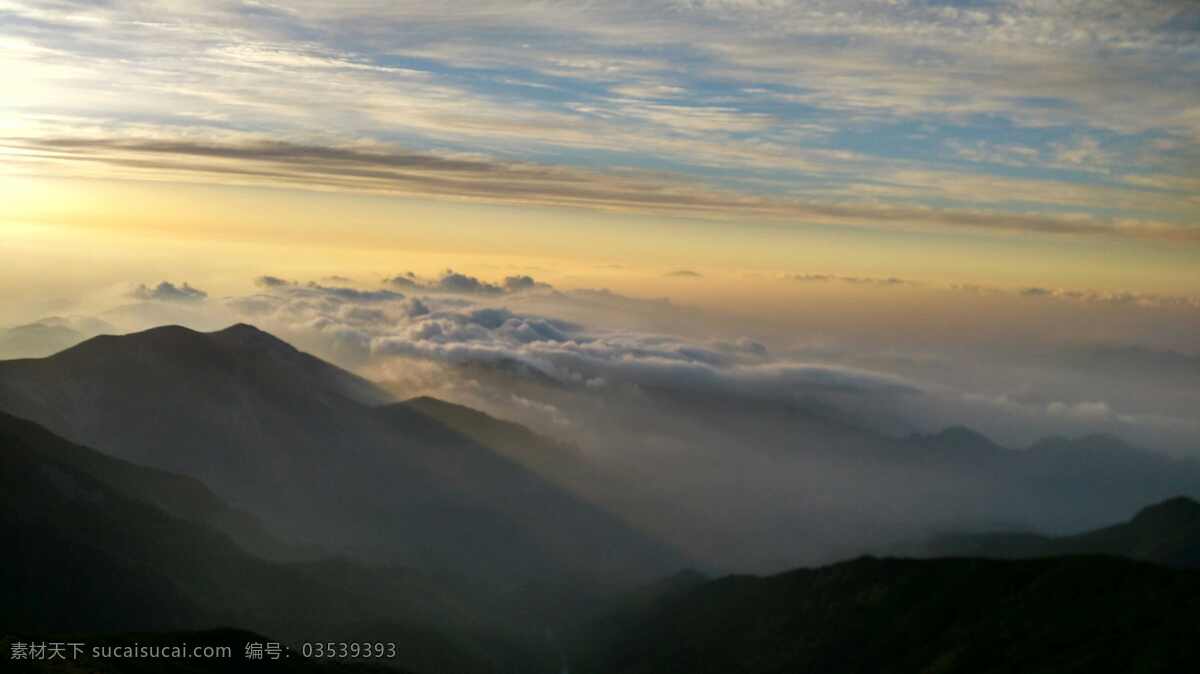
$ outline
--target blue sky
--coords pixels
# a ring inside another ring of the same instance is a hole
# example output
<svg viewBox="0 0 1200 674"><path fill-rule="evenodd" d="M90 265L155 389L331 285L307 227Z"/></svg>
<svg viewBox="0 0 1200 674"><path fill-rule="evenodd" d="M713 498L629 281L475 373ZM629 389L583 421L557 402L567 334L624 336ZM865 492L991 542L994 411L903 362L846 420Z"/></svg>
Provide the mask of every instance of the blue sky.
<svg viewBox="0 0 1200 674"><path fill-rule="evenodd" d="M399 154L476 160L463 194L481 200L717 217L780 218L815 223L1010 231L1197 242L1200 199L1200 10L1186 2L968 2L715 0L630 2L467 2L444 6L426 3L46 2L0 1L0 61L5 87L0 134L13 171L143 178L154 172L220 182L252 182L441 196L454 189L427 184L436 167L397 180L379 172L379 157ZM357 151L314 168L315 156L260 156L250 150L272 143ZM594 189L582 197L564 186L586 184Z"/></svg>

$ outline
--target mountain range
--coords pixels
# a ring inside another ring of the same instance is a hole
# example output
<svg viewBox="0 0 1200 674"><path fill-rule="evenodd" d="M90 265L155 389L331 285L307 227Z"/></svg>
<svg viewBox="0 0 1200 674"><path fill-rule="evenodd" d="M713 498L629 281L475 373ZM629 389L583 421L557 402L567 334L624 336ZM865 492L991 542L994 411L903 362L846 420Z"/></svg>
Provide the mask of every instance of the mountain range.
<svg viewBox="0 0 1200 674"><path fill-rule="evenodd" d="M125 336L99 336L47 358L0 362L0 409L36 422L70 440L132 462L196 478L236 509L251 513L287 545L342 553L367 560L396 563L507 582L541 578L647 578L680 565L677 554L616 518L411 405L389 403L390 397L371 383L302 352L252 326L238 325L210 334L170 326Z"/></svg>
<svg viewBox="0 0 1200 674"><path fill-rule="evenodd" d="M377 639L399 643L397 666L417 672L555 672L563 657L576 672L1034 672L1181 671L1197 661L1195 611L1200 608L1200 572L1120 558L1124 556L1194 567L1200 543L1200 504L1180 497L1144 509L1128 522L1070 538L1078 544L1038 551L1052 557L1017 561L969 558L921 560L867 558L767 577L732 576L710 580L694 572L679 573L637 590L620 591L563 626L559 647L540 640L537 624L517 621L511 604L484 602L430 576L397 567L373 567L349 560L280 563L252 556L216 528L232 517L255 535L264 535L251 517L224 507L197 481L110 458L62 439L28 421L0 413L0 534L11 546L0 559L0 583L11 590L0 607L0 632L9 642L24 635L91 634L89 641L110 642L132 632L141 643L178 641L179 631L222 625L247 626L293 643L314 639ZM301 661L285 671L342 671ZM117 663L102 663L97 671L133 671ZM74 671L48 664L28 671ZM1076 552L1103 552L1110 557L1080 556Z"/></svg>
<svg viewBox="0 0 1200 674"><path fill-rule="evenodd" d="M768 574L796 566L828 563L941 532L1030 530L1060 535L1107 525L1146 505L1178 495L1200 496L1200 463L1194 455L1173 455L1128 444L1113 436L1047 437L1021 445L1003 445L964 425L915 433L911 425L876 422L887 417L886 406L862 404L854 391L842 408L830 401L834 393L813 398L776 392L763 396L706 385L596 386L527 376L508 364L472 365L449 366L448 385L438 392L499 417L518 420L544 434L576 445L587 466L563 466L555 480L682 550L705 571L736 570Z"/></svg>
<svg viewBox="0 0 1200 674"><path fill-rule="evenodd" d="M1076 534L1051 535L1002 529L937 537L891 552L936 559L865 558L760 577L680 571L695 562L641 530L635 511L618 510L622 479L589 463L576 447L477 410L429 397L397 401L375 384L314 358L251 326L239 325L209 334L170 326L132 335L96 337L50 357L0 362L0 535L7 545L0 559L0 640L66 634L162 641L226 625L294 644L313 639L395 642L401 670L424 673L559 672L1023 672L1188 671L1200 658L1194 617L1200 597L1200 504L1188 497L1157 498L1126 522ZM914 476L930 468L954 476L994 476L996 493L1043 498L1028 506L1048 512L1101 483L1119 504L1138 497L1197 493L1193 464L1143 452L1110 437L1048 438L1023 451L1004 448L966 427L891 439L819 408L729 407L713 396L651 390L646 416L631 420L632 435L653 428L653 413L700 414L697 437L713 431L721 443L750 438L746 451L834 455L861 469L892 465ZM346 664L300 661L286 671L358 671ZM250 633L218 630L194 638L236 641ZM140 671L120 663L98 663L97 671ZM1059 527L1095 514L1052 518ZM76 671L40 665L28 671Z"/></svg>
<svg viewBox="0 0 1200 674"><path fill-rule="evenodd" d="M801 569L768 577L729 576L670 593L644 607L595 622L577 643L574 671L589 674L659 674L667 671L700 674L828 674L975 673L1074 674L1193 671L1200 660L1200 628L1194 618L1200 607L1200 573L1109 557L1061 557L1018 561L967 559L914 560L863 558L814 569Z"/></svg>
<svg viewBox="0 0 1200 674"><path fill-rule="evenodd" d="M1018 559L1089 554L1119 556L1183 568L1200 568L1200 503L1188 497L1178 497L1141 509L1130 521L1070 536L1050 536L1029 532L1002 532L940 535L908 548L906 552L926 557L969 557L1007 559Z"/></svg>
<svg viewBox="0 0 1200 674"><path fill-rule="evenodd" d="M393 565L371 565L343 558L283 562L264 559L246 551L219 529L234 515L250 533L261 533L253 518L221 507L203 485L195 480L123 462L66 441L32 423L0 412L0 532L9 550L0 557L0 582L9 589L0 605L0 634L57 634L167 631L230 625L249 628L288 641L376 639L399 643L402 660L421 671L487 672L513 657L528 668L530 661L520 644L530 640L523 630L539 635L542 626L499 595L470 589L436 576ZM163 489L178 488L174 499Z"/></svg>
<svg viewBox="0 0 1200 674"><path fill-rule="evenodd" d="M467 407L428 397L395 402L394 394L246 324L211 333L170 326L128 335L95 337L47 358L0 361L0 409L37 422L65 438L127 461L199 479L232 508L255 516L276 541L269 544L226 530L250 550L293 558L332 553L519 584L530 579L642 581L683 566L767 571L843 558L941 531L1032 530L1061 534L1111 523L1142 505L1178 495L1200 495L1200 463L1134 448L1112 437L1046 438L1023 450L1003 447L967 427L952 427L933 434L887 435L865 421L813 401L756 400L696 390L644 387L628 405L615 398L603 402L548 380L516 376L506 371L471 373L483 385L559 405L568 414L586 421L589 412L570 408L573 399L610 415L596 420L609 438L589 451ZM790 508L767 490L740 492L726 475L766 470L766 480L792 479L771 489L803 499L803 507ZM829 483L853 484L869 473L881 488L836 495ZM730 516L703 509L711 499L734 499L746 515ZM639 460L639 452L665 438L675 449ZM662 470L647 474L646 459Z"/></svg>

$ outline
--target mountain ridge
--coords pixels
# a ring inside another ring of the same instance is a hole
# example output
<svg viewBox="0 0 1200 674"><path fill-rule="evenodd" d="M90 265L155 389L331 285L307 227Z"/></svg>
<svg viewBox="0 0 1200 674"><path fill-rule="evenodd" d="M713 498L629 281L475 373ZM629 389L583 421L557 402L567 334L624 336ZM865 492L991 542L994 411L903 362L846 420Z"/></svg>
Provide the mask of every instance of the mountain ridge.
<svg viewBox="0 0 1200 674"><path fill-rule="evenodd" d="M207 334L176 326L165 326L129 335L97 337L59 354L43 359L0 362L0 409L34 421L72 441L132 462L199 479L235 508L251 512L286 543L303 547L325 545L328 552L504 579L565 574L581 577L660 573L680 561L666 547L484 445L415 409L388 407L391 396L368 381L307 354L249 324L238 324Z"/></svg>
<svg viewBox="0 0 1200 674"><path fill-rule="evenodd" d="M496 609L489 594L469 594L432 576L397 567L376 567L338 558L293 562L270 561L247 553L228 536L201 522L184 519L140 497L148 489L137 482L153 475L144 469L119 485L91 472L116 460L79 445L66 452L59 445L68 442L28 422L0 412L0 534L9 546L0 558L0 581L7 589L0 607L0 634L22 633L41 636L84 632L165 631L236 625L272 634L285 641L348 640L374 635L401 642L406 663L424 671L492 672L486 653L479 652L488 642L500 647L524 629L510 614L510 627L487 613Z"/></svg>
<svg viewBox="0 0 1200 674"><path fill-rule="evenodd" d="M1010 559L1029 559L1078 554L1102 554L1158 563L1179 568L1200 568L1200 502L1188 496L1178 496L1142 508L1132 518L1120 523L1076 534L1056 537L1030 532L1000 532L984 534L950 534L939 536L910 548L909 552L921 557L968 557Z"/></svg>
<svg viewBox="0 0 1200 674"><path fill-rule="evenodd" d="M203 483L193 478L135 464L78 446L54 435L31 421L12 416L0 411L0 440L10 447L12 443L31 443L36 445L43 456L66 463L86 472L100 482L127 495L133 499L161 509L170 515L211 528L228 536L239 546L256 555L269 559L291 559L305 556L305 552L286 545L270 534L257 519L247 513L228 507Z"/></svg>
<svg viewBox="0 0 1200 674"><path fill-rule="evenodd" d="M689 672L697 674L910 674L923 671L947 674L1083 674L1138 671L1167 674L1191 669L1197 660L1195 612L1200 609L1200 573L1116 558L1077 556L1036 560L933 559L915 560L865 557L814 569L799 569L771 576L729 576L704 583L636 611L585 627L575 642L580 674L655 674L659 672Z"/></svg>

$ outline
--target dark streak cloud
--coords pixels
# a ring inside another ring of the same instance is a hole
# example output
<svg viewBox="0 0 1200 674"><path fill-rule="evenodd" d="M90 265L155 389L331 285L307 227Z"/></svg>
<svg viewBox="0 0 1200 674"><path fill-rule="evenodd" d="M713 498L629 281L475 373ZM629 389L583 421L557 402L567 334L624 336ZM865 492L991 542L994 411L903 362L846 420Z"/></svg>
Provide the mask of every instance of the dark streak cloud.
<svg viewBox="0 0 1200 674"><path fill-rule="evenodd" d="M276 141L262 141L237 145L208 145L196 142L143 140L135 141L107 139L50 138L39 142L43 148L92 153L105 150L122 151L169 156L192 156L223 159L236 159L272 162L282 164L306 164L319 163L326 166L371 166L404 169L425 169L441 171L474 172L488 172L497 166L486 162L445 159L431 155L392 152L384 153L348 148L298 144Z"/></svg>
<svg viewBox="0 0 1200 674"><path fill-rule="evenodd" d="M205 291L192 287L186 282L179 286L164 280L156 286L150 287L144 284L139 285L129 294L134 298L147 301L176 302L197 302L202 301L208 297Z"/></svg>
<svg viewBox="0 0 1200 674"><path fill-rule="evenodd" d="M312 291L350 301L374 302L404 299L403 294L387 290L362 290L350 287L332 286L325 286L311 281L305 287Z"/></svg>
<svg viewBox="0 0 1200 674"><path fill-rule="evenodd" d="M383 282L386 284L401 288L413 288L418 287L418 281L416 276L413 272L409 271L393 277L385 278Z"/></svg>
<svg viewBox="0 0 1200 674"><path fill-rule="evenodd" d="M255 284L261 287L269 288L286 286L291 285L295 285L295 282L286 280L278 277L268 275L264 275L255 279Z"/></svg>
<svg viewBox="0 0 1200 674"><path fill-rule="evenodd" d="M785 276L786 279L795 281L820 283L831 282L841 282L859 285L866 285L887 287L888 286L914 286L919 284L914 281L893 277L870 277L846 276L823 274L794 274Z"/></svg>
<svg viewBox="0 0 1200 674"><path fill-rule="evenodd" d="M43 160L90 163L141 170L194 172L215 178L256 179L272 183L347 190L474 198L488 201L704 216L767 217L801 221L917 227L930 226L1067 235L1118 237L1200 242L1200 228L1160 221L1131 221L1079 213L1055 214L1021 213L898 205L827 203L756 195L700 186L679 176L659 174L648 176L606 173L528 163L455 159L388 148L329 147L276 142L214 143L136 139L68 138L7 138L3 144Z"/></svg>
<svg viewBox="0 0 1200 674"><path fill-rule="evenodd" d="M1200 308L1200 297L1194 297L1135 292L1126 290L1106 291L1036 287L1021 288L1018 292L1021 297L1069 300L1090 303L1147 307L1172 307L1188 309Z"/></svg>
<svg viewBox="0 0 1200 674"><path fill-rule="evenodd" d="M503 286L507 292L516 292L541 288L550 288L549 284L539 282L527 275L519 275L515 276L508 276L503 279Z"/></svg>

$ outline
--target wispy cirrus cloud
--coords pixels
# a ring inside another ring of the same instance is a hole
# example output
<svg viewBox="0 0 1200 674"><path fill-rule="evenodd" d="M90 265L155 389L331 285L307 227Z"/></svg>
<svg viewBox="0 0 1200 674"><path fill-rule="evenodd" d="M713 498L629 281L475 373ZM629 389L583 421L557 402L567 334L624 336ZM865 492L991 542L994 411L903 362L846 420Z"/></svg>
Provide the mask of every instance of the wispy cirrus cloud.
<svg viewBox="0 0 1200 674"><path fill-rule="evenodd" d="M1007 295L1031 299L1050 299L1093 304L1101 304L1148 308L1200 309L1200 296L1152 293L1129 290L1101 290L1082 288L1065 288L1041 286L1009 287L981 284L933 284L892 276L853 276L825 273L794 273L780 275L781 279L805 283L841 283L865 287L884 288L913 288L951 291L981 295Z"/></svg>
<svg viewBox="0 0 1200 674"><path fill-rule="evenodd" d="M1083 212L1053 213L1017 212L998 209L948 208L899 203L819 201L774 194L754 194L694 184L684 176L658 172L613 172L487 159L460 159L428 153L417 153L379 144L333 147L260 140L226 143L124 139L49 138L32 140L7 138L0 145L12 150L15 161L56 162L67 167L98 168L104 176L198 176L233 184L279 185L471 199L541 206L562 206L711 217L767 218L912 228L939 227L1086 236L1103 236L1200 242L1199 228L1166 220L1129 219Z"/></svg>
<svg viewBox="0 0 1200 674"><path fill-rule="evenodd" d="M784 217L817 222L922 223L943 227L1195 240L1197 204L1189 177L1200 163L1200 40L1194 6L1171 1L1042 3L770 2L459 3L452 14L420 3L308 3L283 9L228 3L173 3L169 9L141 3L47 5L14 0L1 8L0 69L7 74L3 129L6 171L79 171L81 162L142 177L281 183L319 189L359 189L495 201L663 212Z"/></svg>
<svg viewBox="0 0 1200 674"><path fill-rule="evenodd" d="M1173 307L1191 309L1200 309L1200 297L1138 292L1125 290L1103 291L1088 289L1068 289L1031 286L1017 290L1018 295L1030 298L1048 298L1102 304L1148 307Z"/></svg>

